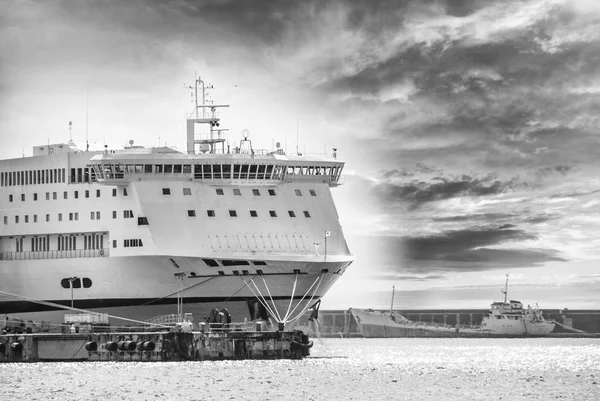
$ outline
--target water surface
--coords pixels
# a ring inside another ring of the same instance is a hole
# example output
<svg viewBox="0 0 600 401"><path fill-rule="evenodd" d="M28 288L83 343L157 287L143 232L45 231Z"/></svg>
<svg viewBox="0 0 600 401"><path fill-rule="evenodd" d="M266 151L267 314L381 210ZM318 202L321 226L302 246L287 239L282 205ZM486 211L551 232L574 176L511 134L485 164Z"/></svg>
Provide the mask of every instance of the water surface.
<svg viewBox="0 0 600 401"><path fill-rule="evenodd" d="M310 358L303 360L153 363L123 362L10 364L0 365L0 399L13 400L96 400L119 399L142 400L289 400L448 400L540 400L559 399L592 400L600 399L600 339L409 339L317 339Z"/></svg>

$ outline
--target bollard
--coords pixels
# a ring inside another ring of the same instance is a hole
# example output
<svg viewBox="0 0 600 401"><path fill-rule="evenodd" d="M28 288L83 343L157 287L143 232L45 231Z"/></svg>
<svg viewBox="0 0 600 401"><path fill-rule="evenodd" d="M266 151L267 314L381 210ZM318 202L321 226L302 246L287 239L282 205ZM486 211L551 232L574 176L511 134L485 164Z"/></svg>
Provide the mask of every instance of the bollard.
<svg viewBox="0 0 600 401"><path fill-rule="evenodd" d="M88 341L85 345L85 349L89 352L93 352L97 351L98 347L98 346L97 342L93 341L89 342Z"/></svg>
<svg viewBox="0 0 600 401"><path fill-rule="evenodd" d="M112 341L105 343L105 348L108 352L109 351L113 352L118 350L118 345L116 342Z"/></svg>

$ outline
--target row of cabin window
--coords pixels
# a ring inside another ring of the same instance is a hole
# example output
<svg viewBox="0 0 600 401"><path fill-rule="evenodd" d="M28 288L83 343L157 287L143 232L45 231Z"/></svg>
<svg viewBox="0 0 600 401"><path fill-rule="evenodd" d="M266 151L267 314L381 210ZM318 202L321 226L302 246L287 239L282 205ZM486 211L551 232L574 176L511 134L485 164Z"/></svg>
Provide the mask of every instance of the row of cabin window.
<svg viewBox="0 0 600 401"><path fill-rule="evenodd" d="M104 248L104 235L92 234L90 235L83 235L84 250L100 250ZM57 251L64 251L77 250L77 236L65 236L59 235L57 238L56 245ZM50 236L44 237L31 237L31 247L29 251L36 252L43 252L50 251ZM16 252L25 252L23 238L15 238L16 246Z"/></svg>
<svg viewBox="0 0 600 401"><path fill-rule="evenodd" d="M46 192L46 200L58 200L58 192L52 192L52 197L51 199L50 192ZM85 190L84 193L85 198L90 198L90 190ZM73 196L75 199L79 199L79 191L74 191ZM68 191L63 191L63 199L68 199ZM97 188L96 193L96 197L101 197L101 190ZM33 192L33 200L36 201L38 200L38 194ZM26 201L26 194L21 194L21 200L22 202ZM13 194L9 194L9 202L13 202L14 198ZM116 196L116 187L113 191L113 196ZM126 192L124 194L126 197Z"/></svg>
<svg viewBox="0 0 600 401"><path fill-rule="evenodd" d="M242 195L241 189L237 188L233 188L233 195L238 196ZM170 188L162 188L162 195L171 195ZM215 190L217 195L224 195L225 193L223 188L216 188ZM183 188L183 195L191 195L191 188ZM261 196L260 189L252 189L253 196ZM268 189L269 196L277 196L276 191L273 189ZM294 189L296 196L302 196L302 193L300 189ZM310 195L316 197L317 195L314 189L309 189Z"/></svg>
<svg viewBox="0 0 600 401"><path fill-rule="evenodd" d="M90 211L90 220L101 220L101 211ZM129 210L123 210L123 218L134 218L133 211ZM74 220L77 221L80 215L76 212L74 213L69 213L69 220L72 221ZM147 218L143 217L139 222L139 225L148 225ZM58 221L63 221L63 214L58 212ZM20 216L16 214L15 218L15 222L17 225L20 221ZM24 223L29 223L29 215L24 215ZM36 223L38 222L38 215L33 215L33 222ZM113 211L112 214L113 219L117 219L117 211ZM50 222L50 214L46 214L46 222ZM8 224L8 216L4 216L4 224Z"/></svg>
<svg viewBox="0 0 600 401"><path fill-rule="evenodd" d="M216 217L215 210L207 210L207 217ZM249 210L250 217L258 217L258 212L255 210ZM188 217L196 217L196 210L188 210ZM229 210L229 217L238 217L236 210ZM270 217L278 217L276 210L269 210ZM289 217L294 218L296 217L295 211L288 210ZM309 211L303 211L304 217L308 218L312 217Z"/></svg>
<svg viewBox="0 0 600 401"><path fill-rule="evenodd" d="M194 178L199 179L283 179L284 175L322 175L337 179L341 172L342 166L296 166L253 164L197 164L193 166ZM83 182L87 179L95 180L95 175L102 175L107 179L123 179L125 174L192 174L192 164L164 164L98 164L85 169L81 172L71 169L72 182ZM77 181L72 180L75 175Z"/></svg>
<svg viewBox="0 0 600 401"><path fill-rule="evenodd" d="M65 168L61 168L57 169L30 170L24 171L0 172L0 187L8 186L27 185L61 183L65 183Z"/></svg>

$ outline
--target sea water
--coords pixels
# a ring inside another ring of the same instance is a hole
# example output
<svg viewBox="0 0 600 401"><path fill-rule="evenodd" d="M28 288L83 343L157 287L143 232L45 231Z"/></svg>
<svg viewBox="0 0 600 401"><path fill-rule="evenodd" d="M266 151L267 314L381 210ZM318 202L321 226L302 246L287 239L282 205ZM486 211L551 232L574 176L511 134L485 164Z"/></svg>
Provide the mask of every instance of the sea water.
<svg viewBox="0 0 600 401"><path fill-rule="evenodd" d="M12 364L0 364L0 400L7 400L242 400L536 400L566 399L575 400L600 400L600 339L412 339L397 339L323 339L314 343L310 357L300 361L294 360L151 363L125 362L99 362Z"/></svg>

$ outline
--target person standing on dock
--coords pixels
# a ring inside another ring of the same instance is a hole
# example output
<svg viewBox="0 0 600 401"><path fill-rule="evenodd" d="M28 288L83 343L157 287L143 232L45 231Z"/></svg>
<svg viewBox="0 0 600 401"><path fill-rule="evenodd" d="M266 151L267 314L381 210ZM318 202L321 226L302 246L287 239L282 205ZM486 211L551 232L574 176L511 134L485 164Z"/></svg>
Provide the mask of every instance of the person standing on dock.
<svg viewBox="0 0 600 401"><path fill-rule="evenodd" d="M189 317L186 316L185 320L181 324L181 331L185 333L191 333L192 331L192 326L193 328L192 322L191 322Z"/></svg>

